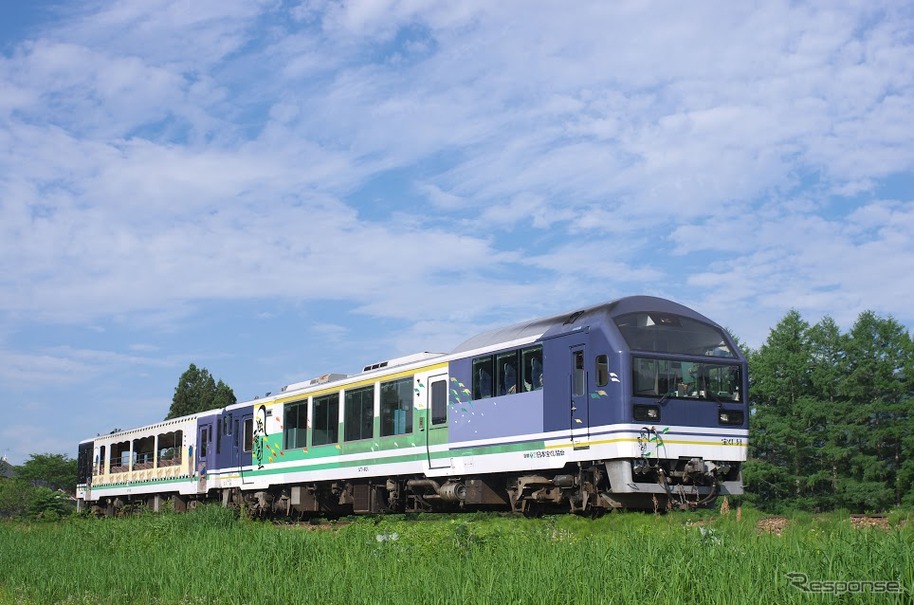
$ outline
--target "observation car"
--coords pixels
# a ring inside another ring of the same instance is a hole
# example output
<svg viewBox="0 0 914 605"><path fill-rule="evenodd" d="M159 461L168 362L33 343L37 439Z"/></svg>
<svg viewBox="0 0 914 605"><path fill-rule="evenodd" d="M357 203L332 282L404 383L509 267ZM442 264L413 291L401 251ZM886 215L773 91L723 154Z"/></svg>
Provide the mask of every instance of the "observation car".
<svg viewBox="0 0 914 605"><path fill-rule="evenodd" d="M746 459L748 442L747 362L730 336L719 325L683 305L655 297L633 296L551 317L521 323L473 336L446 354L425 353L369 364L356 374L329 374L284 387L279 393L218 409L85 440L78 447L78 502L102 514L114 514L126 505L143 505L157 510L167 502L179 511L208 500L243 507L254 516L307 516L416 511L498 509L530 514L551 511L595 513L614 508L651 509L711 505L717 496L742 494L741 465Z"/></svg>

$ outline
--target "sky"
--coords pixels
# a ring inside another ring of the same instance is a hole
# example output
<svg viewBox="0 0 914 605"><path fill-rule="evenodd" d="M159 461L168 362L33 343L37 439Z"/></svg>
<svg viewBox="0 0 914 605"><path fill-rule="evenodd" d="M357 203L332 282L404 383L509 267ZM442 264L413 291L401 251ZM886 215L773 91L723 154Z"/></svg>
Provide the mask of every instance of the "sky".
<svg viewBox="0 0 914 605"><path fill-rule="evenodd" d="M914 4L894 0L729 2L617 1L237 0L0 1L0 353L0 455L19 465L35 452L75 455L79 440L164 419L181 373L193 362L228 383L240 402L328 372L354 373L369 363L422 351L447 352L476 332L640 293L676 300L715 320L754 348L791 308L812 324L828 315L847 331L864 309L914 327Z"/></svg>

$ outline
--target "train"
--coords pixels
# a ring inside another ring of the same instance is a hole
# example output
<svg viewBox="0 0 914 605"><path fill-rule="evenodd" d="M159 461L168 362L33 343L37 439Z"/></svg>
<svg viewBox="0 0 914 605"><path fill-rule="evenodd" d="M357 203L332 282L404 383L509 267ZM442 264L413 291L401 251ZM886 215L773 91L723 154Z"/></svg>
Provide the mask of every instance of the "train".
<svg viewBox="0 0 914 605"><path fill-rule="evenodd" d="M136 508L185 510L209 501L239 508L256 517L299 519L364 514L478 510L499 510L530 515L560 512L594 515L616 509L652 510L712 506L719 497L743 494L741 467L748 453L748 375L746 359L726 329L684 305L655 296L631 296L565 313L510 325L470 337L448 353L422 353L371 363L355 374L326 374L281 388L277 393L233 405L84 440L78 445L78 505L103 516Z"/></svg>

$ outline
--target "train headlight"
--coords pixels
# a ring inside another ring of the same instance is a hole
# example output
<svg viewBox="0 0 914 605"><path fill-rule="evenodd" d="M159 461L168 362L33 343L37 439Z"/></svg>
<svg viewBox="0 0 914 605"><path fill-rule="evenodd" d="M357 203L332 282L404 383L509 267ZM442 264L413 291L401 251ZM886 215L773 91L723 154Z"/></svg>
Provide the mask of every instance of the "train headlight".
<svg viewBox="0 0 914 605"><path fill-rule="evenodd" d="M661 417L659 406L651 405L635 405L633 409L633 416L636 421L643 422L659 422Z"/></svg>

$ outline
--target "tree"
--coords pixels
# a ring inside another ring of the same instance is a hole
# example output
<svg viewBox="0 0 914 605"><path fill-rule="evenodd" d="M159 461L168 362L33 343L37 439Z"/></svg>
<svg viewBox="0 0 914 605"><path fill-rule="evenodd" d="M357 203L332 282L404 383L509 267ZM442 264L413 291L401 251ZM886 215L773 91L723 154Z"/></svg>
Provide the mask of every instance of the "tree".
<svg viewBox="0 0 914 605"><path fill-rule="evenodd" d="M842 390L847 403L847 419L843 439L847 449L845 476L840 488L841 504L855 510L882 510L889 506L900 504L911 486L909 468L905 465L912 453L906 438L914 429L911 371L914 352L910 335L895 319L879 318L869 310L860 314L847 339L847 369Z"/></svg>
<svg viewBox="0 0 914 605"><path fill-rule="evenodd" d="M811 328L796 311L790 311L772 331L763 347L749 353L751 418L750 425L750 458L743 470L749 497L764 509L800 508L810 510L842 507L859 512L884 510L891 506L914 501L914 342L904 328L893 319L879 318L870 311L862 312L849 334L842 334L833 320L827 317Z"/></svg>
<svg viewBox="0 0 914 605"><path fill-rule="evenodd" d="M231 388L221 380L215 381L206 368L197 368L192 362L186 371L181 375L173 397L173 401L168 414L166 420L208 410L220 408L236 403L237 400Z"/></svg>
<svg viewBox="0 0 914 605"><path fill-rule="evenodd" d="M26 481L20 479L10 478L0 479L0 519L7 518L14 518L26 515L30 505L32 492L36 489L33 485Z"/></svg>
<svg viewBox="0 0 914 605"><path fill-rule="evenodd" d="M750 401L753 408L750 423L750 451L752 458L745 466L745 479L752 498L762 507L776 509L788 502L794 505L810 497L808 488L815 436L805 429L814 414L815 402L810 370L811 351L809 334L810 327L795 310L791 310L770 333L766 343L756 352L750 353Z"/></svg>
<svg viewBox="0 0 914 605"><path fill-rule="evenodd" d="M15 474L18 479L29 482L36 487L40 486L55 490L63 490L69 492L74 492L76 487L77 461L62 454L32 454L28 460L16 469Z"/></svg>

